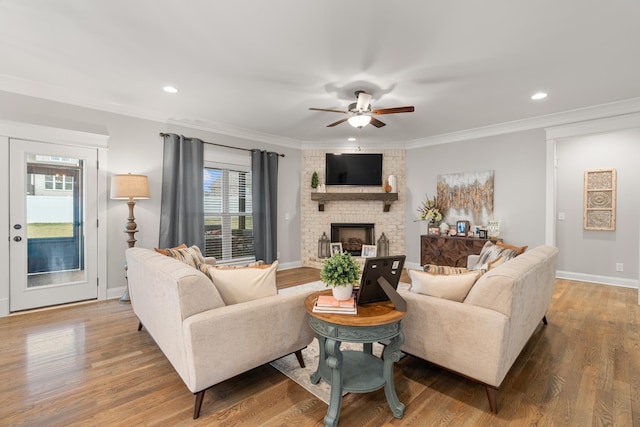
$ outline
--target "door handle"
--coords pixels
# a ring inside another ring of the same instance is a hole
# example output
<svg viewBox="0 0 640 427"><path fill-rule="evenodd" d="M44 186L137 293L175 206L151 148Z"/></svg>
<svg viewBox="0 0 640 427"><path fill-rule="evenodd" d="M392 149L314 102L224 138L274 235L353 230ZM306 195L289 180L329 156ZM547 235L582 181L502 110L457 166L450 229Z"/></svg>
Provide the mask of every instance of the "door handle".
<svg viewBox="0 0 640 427"><path fill-rule="evenodd" d="M15 236L13 239L14 241L19 242L23 239L22 238L21 236Z"/></svg>

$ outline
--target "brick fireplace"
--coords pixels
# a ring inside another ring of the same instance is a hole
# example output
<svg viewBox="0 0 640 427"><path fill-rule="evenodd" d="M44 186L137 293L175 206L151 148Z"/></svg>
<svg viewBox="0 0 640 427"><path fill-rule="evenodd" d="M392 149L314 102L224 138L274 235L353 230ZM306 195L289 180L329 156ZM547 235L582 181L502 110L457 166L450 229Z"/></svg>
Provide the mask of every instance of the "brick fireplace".
<svg viewBox="0 0 640 427"><path fill-rule="evenodd" d="M388 212L384 212L384 202L379 200L363 200L357 197L327 201L324 205L324 211L319 210L319 202L311 200L311 177L314 171L318 173L320 183L324 183L325 165L325 154L328 150L303 150L301 161L301 186L300 201L302 266L321 268L323 260L318 257L318 241L324 232L334 242L332 234L332 224L366 224L372 226L372 242L363 244L376 244L382 233L389 239L389 255L405 254L405 227L406 213L405 170L406 166L405 150L379 150L367 149L360 152L383 153L383 178L393 174L397 177L398 200L392 202ZM325 190L329 193L382 193L382 182L380 187L352 186L330 186ZM332 152L354 152L345 150L330 150Z"/></svg>

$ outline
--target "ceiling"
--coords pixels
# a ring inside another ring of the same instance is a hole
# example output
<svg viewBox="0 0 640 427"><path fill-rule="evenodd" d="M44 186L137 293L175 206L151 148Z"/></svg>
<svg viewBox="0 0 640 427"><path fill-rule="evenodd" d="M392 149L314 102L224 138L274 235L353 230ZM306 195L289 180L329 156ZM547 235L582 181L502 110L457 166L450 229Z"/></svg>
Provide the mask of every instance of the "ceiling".
<svg viewBox="0 0 640 427"><path fill-rule="evenodd" d="M363 144L415 143L446 134L532 118L640 97L640 2L631 0L590 1L578 0L413 1L329 0L318 1L282 0L258 1L155 0L0 0L0 90L267 141L304 145L341 143L354 136ZM325 126L343 117L336 113L309 111L309 107L344 109L355 100L354 90L365 90L373 95L373 108L415 105L415 113L377 116L388 125L379 129L370 125L359 131L345 123L329 129ZM530 95L541 90L550 94L545 100L533 102ZM177 95L161 91L166 84L179 88Z"/></svg>

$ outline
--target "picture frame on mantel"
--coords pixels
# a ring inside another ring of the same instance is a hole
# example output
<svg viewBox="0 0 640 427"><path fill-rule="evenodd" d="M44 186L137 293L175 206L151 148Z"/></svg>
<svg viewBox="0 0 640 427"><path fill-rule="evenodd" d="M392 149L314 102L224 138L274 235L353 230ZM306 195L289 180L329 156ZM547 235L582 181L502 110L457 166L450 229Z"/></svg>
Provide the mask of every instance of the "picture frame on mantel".
<svg viewBox="0 0 640 427"><path fill-rule="evenodd" d="M467 237L470 230L470 222L467 220L460 220L456 222L456 227L457 235Z"/></svg>

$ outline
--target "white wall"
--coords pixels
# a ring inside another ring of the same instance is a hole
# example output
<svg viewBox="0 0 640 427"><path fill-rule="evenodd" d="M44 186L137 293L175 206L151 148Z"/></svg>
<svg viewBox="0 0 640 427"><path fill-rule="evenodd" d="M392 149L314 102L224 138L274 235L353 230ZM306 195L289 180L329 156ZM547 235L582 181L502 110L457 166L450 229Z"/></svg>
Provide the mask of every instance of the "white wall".
<svg viewBox="0 0 640 427"><path fill-rule="evenodd" d="M300 150L237 138L136 118L79 107L0 91L0 119L40 125L109 135L108 165L101 164L101 168L107 168L108 175L131 172L149 176L151 199L136 201L135 216L139 231L136 235L137 247L153 248L158 245L163 143L159 132L170 132L200 138L206 141L239 147L265 149L284 153L286 157L280 159L279 168L278 200L279 204L278 241L281 263L286 266L299 266L300 255L299 220ZM123 270L127 236L124 232L128 211L126 203L118 200L108 200L108 190L97 196L107 200L107 225L108 288L110 297L117 296L126 283ZM284 213L289 213L289 221L284 220ZM1 152L0 157L7 156L7 152Z"/></svg>
<svg viewBox="0 0 640 427"><path fill-rule="evenodd" d="M639 245L638 239L639 229L640 199L638 189L640 182L640 169L637 164L640 157L640 128L621 131L562 139L556 142L557 172L557 190L556 205L557 213L564 213L565 220L556 220L556 243L560 250L558 258L558 269L562 277L632 286L637 286L638 275ZM615 168L617 172L617 210L615 231L591 231L583 229L583 178L585 170ZM615 263L624 263L624 272L616 272Z"/></svg>
<svg viewBox="0 0 640 427"><path fill-rule="evenodd" d="M437 175L444 174L490 170L494 170L494 219L501 220L501 236L506 243L533 247L544 244L545 210L545 170L546 142L544 130L532 130L416 149L407 152L407 210L406 219L407 225L406 250L408 263L419 264L420 255L419 246L420 223L414 221L418 219L417 207L427 194L431 197L436 195Z"/></svg>

